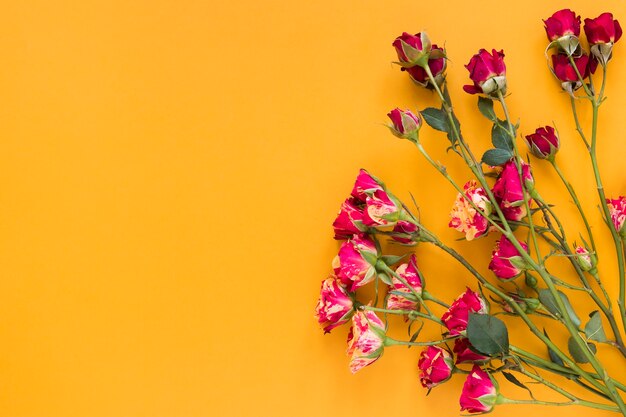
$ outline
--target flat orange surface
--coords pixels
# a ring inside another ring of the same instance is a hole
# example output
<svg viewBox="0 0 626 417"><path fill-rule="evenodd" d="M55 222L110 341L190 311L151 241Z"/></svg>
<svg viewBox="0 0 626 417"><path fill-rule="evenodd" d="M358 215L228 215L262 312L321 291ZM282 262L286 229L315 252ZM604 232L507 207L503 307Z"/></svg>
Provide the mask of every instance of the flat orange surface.
<svg viewBox="0 0 626 417"><path fill-rule="evenodd" d="M522 119L522 134L554 121L562 134L561 166L578 189L606 253L602 267L611 293L618 293L609 236L599 221L590 166L573 128L568 102L546 67L543 56L546 41L541 19L566 6L589 18L610 10L626 24L626 2L552 1L501 2L495 1L238 1L4 1L0 18L0 387L0 417L391 416L457 415L461 376L425 396L416 373L418 349L390 348L379 362L352 377L345 352L346 327L324 337L312 316L321 280L331 271L330 262L337 249L330 225L360 166L379 176L404 200L412 193L420 204L423 221L485 271L495 236L471 244L455 241L460 235L447 228L447 214L455 194L406 141L397 140L382 126L391 107L423 108L436 102L430 93L417 90L392 62L396 58L390 44L400 32L427 30L434 42L446 44L450 56L449 79L466 135L478 154L489 146L489 125L475 110L475 98L460 91L468 76L463 66L480 47L505 49L512 115ZM623 128L626 99L626 39L618 43L609 78L608 102L602 108L599 151L608 195L626 194L623 169L626 150ZM433 247L419 246L417 258L432 291L449 301L474 281L463 270ZM582 228L555 175L545 164L534 163L540 191L552 199L575 236ZM426 147L462 182L468 173L446 150L445 136L425 129L422 137ZM503 406L493 416L608 415L583 409ZM613 373L624 374L624 361L603 347L600 352ZM528 347L539 349L520 325L511 335ZM523 391L504 384L511 396L525 399ZM581 304L582 316L592 306ZM581 114L588 123L589 108Z"/></svg>

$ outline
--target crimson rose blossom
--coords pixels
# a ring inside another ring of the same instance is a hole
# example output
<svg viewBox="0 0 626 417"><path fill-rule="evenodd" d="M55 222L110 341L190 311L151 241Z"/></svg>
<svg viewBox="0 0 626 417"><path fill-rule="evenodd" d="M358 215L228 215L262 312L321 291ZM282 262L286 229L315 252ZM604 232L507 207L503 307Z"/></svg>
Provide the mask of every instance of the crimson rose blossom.
<svg viewBox="0 0 626 417"><path fill-rule="evenodd" d="M491 261L488 268L493 271L496 276L502 280L507 281L517 277L523 272L524 268L523 269L524 262L518 250L517 249L506 236L502 235L500 239L497 243L493 252ZM523 242L519 243L526 252L528 250L528 246Z"/></svg>
<svg viewBox="0 0 626 417"><path fill-rule="evenodd" d="M460 400L461 411L467 411L470 413L485 413L491 411L497 402L498 393L497 389L488 373L481 369L479 365L474 365L464 384Z"/></svg>
<svg viewBox="0 0 626 417"><path fill-rule="evenodd" d="M480 49L478 53L473 56L468 64L465 66L470 73L470 78L474 84L462 86L465 92L472 94L482 94L491 95L499 91L504 95L506 92L506 67L503 59L504 55L503 51L497 51L493 49L491 55L486 49Z"/></svg>
<svg viewBox="0 0 626 417"><path fill-rule="evenodd" d="M445 326L448 328L450 336L462 334L462 332L466 330L470 312L481 314L488 314L488 309L487 305L480 295L467 287L467 291L462 294L454 301L450 307L443 315L441 319Z"/></svg>
<svg viewBox="0 0 626 417"><path fill-rule="evenodd" d="M383 322L371 311L357 311L352 318L352 326L348 335L348 345L347 354L351 356L350 363L350 371L354 373L376 361L382 355L384 348L385 327Z"/></svg>
<svg viewBox="0 0 626 417"><path fill-rule="evenodd" d="M603 66L611 59L613 45L622 37L622 29L618 21L613 19L612 13L604 13L594 19L585 19L585 24L584 28L587 39L590 45L590 51L598 60Z"/></svg>
<svg viewBox="0 0 626 417"><path fill-rule="evenodd" d="M550 41L556 43L567 55L571 55L579 48L580 22L581 24L580 16L577 16L576 13L568 9L564 9L554 13L553 15L544 21L546 33Z"/></svg>
<svg viewBox="0 0 626 417"><path fill-rule="evenodd" d="M507 220L519 221L526 216L526 208L524 202L524 188L520 180L518 169L514 161L508 161L505 164L494 186L492 191L504 215ZM533 180L529 165L521 161L522 169L522 175L525 185L532 184Z"/></svg>
<svg viewBox="0 0 626 417"><path fill-rule="evenodd" d="M449 352L441 347L437 346L429 346L421 352L418 363L418 367L420 371L420 381L423 387L430 389L446 381L451 377L454 366L452 358Z"/></svg>
<svg viewBox="0 0 626 417"><path fill-rule="evenodd" d="M363 209L364 205L355 198L349 198L342 203L340 210L333 224L333 228L335 233L334 238L337 240L343 240L350 239L353 235L362 233L366 229L363 224Z"/></svg>
<svg viewBox="0 0 626 417"><path fill-rule="evenodd" d="M318 321L325 333L329 333L333 329L348 322L353 311L353 301L347 292L335 277L330 277L322 282L320 297L317 305L315 314Z"/></svg>
<svg viewBox="0 0 626 417"><path fill-rule="evenodd" d="M575 69L571 64L567 55L563 54L552 55L552 71L555 76L561 83L562 89L570 93L580 88L582 84ZM578 71L583 79L584 80L594 73L597 67L597 61L593 59L590 59L588 55L583 54L581 55L572 57Z"/></svg>
<svg viewBox="0 0 626 417"><path fill-rule="evenodd" d="M451 219L448 226L465 234L466 240L470 241L486 234L489 228L489 223L486 217L474 208L474 205L480 209L489 217L492 210L492 206L483 188L479 187L475 180L471 180L464 185L464 195L459 193L455 201L454 206L450 214ZM471 200L472 204L467 199Z"/></svg>
<svg viewBox="0 0 626 417"><path fill-rule="evenodd" d="M366 235L355 235L349 240L342 243L338 254L334 259L332 265L335 273L342 283L350 292L354 292L358 288L372 281L375 277L375 270L374 266L366 260L366 256L373 257L378 257L378 252L375 243Z"/></svg>
<svg viewBox="0 0 626 417"><path fill-rule="evenodd" d="M626 221L626 197L620 196L616 199L606 199L607 204L609 209L611 220L615 229L620 235L622 238L626 238L626 229L625 225Z"/></svg>
<svg viewBox="0 0 626 417"><path fill-rule="evenodd" d="M533 155L541 159L550 159L554 157L558 151L560 146L559 139L553 127L549 126L545 126L536 129L535 133L525 136L526 142Z"/></svg>
<svg viewBox="0 0 626 417"><path fill-rule="evenodd" d="M390 294L387 299L387 309L394 310L416 310L419 301L414 300L413 297L414 292L409 288L399 279L394 275L392 275L392 286L390 287L390 291L398 292L403 294L407 294L411 298L396 294ZM402 278L414 289L416 293L421 295L422 291L422 281L417 267L415 254L412 254L408 263L404 263L397 267L396 274Z"/></svg>
<svg viewBox="0 0 626 417"><path fill-rule="evenodd" d="M428 58L428 66L437 85L441 85L444 79L444 75L447 65L444 50L436 45L432 45L432 51L436 51ZM432 89L434 88L426 71L423 67L417 65L412 67L401 68L402 71L406 71L410 77L418 86Z"/></svg>
<svg viewBox="0 0 626 417"><path fill-rule="evenodd" d="M394 135L400 138L416 138L422 123L421 118L408 110L402 110L396 107L387 114L392 122L390 129Z"/></svg>
<svg viewBox="0 0 626 417"><path fill-rule="evenodd" d="M401 36L397 37L392 44L396 50L397 55L400 62L409 66L416 65L417 62L431 51L431 42L427 35L423 32L412 35L404 31Z"/></svg>
<svg viewBox="0 0 626 417"><path fill-rule="evenodd" d="M471 349L471 345L469 339L461 337L456 339L453 348L453 352L456 358L455 361L456 364L468 363L481 362L487 361L489 357L477 353Z"/></svg>

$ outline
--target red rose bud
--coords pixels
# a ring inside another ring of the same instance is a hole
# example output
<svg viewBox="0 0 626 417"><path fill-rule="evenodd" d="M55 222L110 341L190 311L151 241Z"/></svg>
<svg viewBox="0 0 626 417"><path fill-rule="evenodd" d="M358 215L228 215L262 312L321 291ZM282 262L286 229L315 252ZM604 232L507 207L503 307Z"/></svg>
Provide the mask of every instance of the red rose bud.
<svg viewBox="0 0 626 417"><path fill-rule="evenodd" d="M419 130L422 124L421 116L415 114L408 110L402 110L397 108L390 111L387 115L390 119L393 125L388 126L394 135L400 138L405 138L415 140L417 140Z"/></svg>
<svg viewBox="0 0 626 417"><path fill-rule="evenodd" d="M626 221L626 197L620 196L616 199L606 199L610 214L612 223L616 230L622 238L622 239L626 239L626 229L625 225Z"/></svg>
<svg viewBox="0 0 626 417"><path fill-rule="evenodd" d="M464 195L459 193L455 201L454 206L450 214L451 219L448 226L465 234L466 240L472 240L487 234L489 227L489 223L486 217L474 208L474 205L480 209L488 216L492 210L492 205L484 189L478 186L475 180L471 180L464 185ZM472 201L472 205L468 200Z"/></svg>
<svg viewBox="0 0 626 417"><path fill-rule="evenodd" d="M508 161L505 164L494 186L492 191L504 215L507 220L519 221L526 216L526 208L524 202L524 187L521 182L517 166L514 161ZM522 167L522 178L526 187L532 186L534 181L530 169L529 165L521 161Z"/></svg>
<svg viewBox="0 0 626 417"><path fill-rule="evenodd" d="M517 249L504 234L496 244L494 251L492 253L492 258L488 268L493 271L496 276L502 280L506 281L511 280L519 276L525 269L525 263L520 253ZM520 242L520 244L525 251L527 251L528 247L525 243Z"/></svg>
<svg viewBox="0 0 626 417"><path fill-rule="evenodd" d="M329 333L333 329L348 322L353 312L353 301L347 292L335 277L330 277L322 282L320 298L317 304L315 314L318 321L325 333Z"/></svg>
<svg viewBox="0 0 626 417"><path fill-rule="evenodd" d="M618 21L613 19L612 13L604 13L594 19L585 19L585 23L584 30L589 43L591 52L603 66L611 59L613 45L622 37L622 30Z"/></svg>
<svg viewBox="0 0 626 417"><path fill-rule="evenodd" d="M525 298L515 293L507 293L523 311L528 314L533 312L542 305L539 300L535 298ZM510 314L517 314L517 312L506 300L501 300L500 303L501 306L504 311ZM531 277L529 274L527 277Z"/></svg>
<svg viewBox="0 0 626 417"><path fill-rule="evenodd" d="M441 86L445 78L445 72L447 64L444 50L436 45L433 45L428 61L428 66L435 81L438 86ZM433 89L434 87L426 71L423 67L418 65L410 67L404 67L400 70L407 72L414 83L421 87Z"/></svg>
<svg viewBox="0 0 626 417"><path fill-rule="evenodd" d="M355 198L350 198L343 202L339 212L333 224L333 228L335 233L334 239L338 240L343 240L350 239L353 235L362 233L366 228L363 223L363 215L364 205Z"/></svg>
<svg viewBox="0 0 626 417"><path fill-rule="evenodd" d="M546 127L537 128L534 134L528 135L525 138L528 146L532 154L538 158L543 159L552 159L558 151L560 146L559 139L553 127L549 126L544 126Z"/></svg>
<svg viewBox="0 0 626 417"><path fill-rule="evenodd" d="M401 36L397 37L392 44L396 50L397 55L400 62L404 67L412 67L428 59L428 56L431 50L431 44L430 40L425 32L418 33L414 35L404 32Z"/></svg>
<svg viewBox="0 0 626 417"><path fill-rule="evenodd" d="M450 379L454 367L453 360L449 352L441 347L437 346L427 346L421 353L418 363L418 367L420 371L420 381L423 387L430 389Z"/></svg>
<svg viewBox="0 0 626 417"><path fill-rule="evenodd" d="M372 227L385 226L392 226L406 214L400 201L394 196L386 191L383 183L378 179L370 174L366 170L361 169L357 178L351 194L358 202L365 203L362 220L364 225Z"/></svg>
<svg viewBox="0 0 626 417"><path fill-rule="evenodd" d="M342 243L338 254L333 261L333 267L335 274L344 286L348 287L349 292L353 292L358 288L372 281L375 277L375 270L374 265L378 255L377 249L375 244L367 235L355 235L349 240Z"/></svg>
<svg viewBox="0 0 626 417"><path fill-rule="evenodd" d="M382 354L384 349L385 327L384 323L371 311L357 311L352 318L352 326L348 335L348 347L347 354L351 356L350 363L350 369L352 373L355 373L364 367L369 365L376 361Z"/></svg>
<svg viewBox="0 0 626 417"><path fill-rule="evenodd" d="M466 292L462 294L454 301L450 307L443 315L441 320L448 329L451 336L459 335L466 330L470 312L481 314L488 314L488 309L487 304L479 294L467 288Z"/></svg>
<svg viewBox="0 0 626 417"><path fill-rule="evenodd" d="M598 259L585 248L581 246L576 246L575 251L576 256L575 259L578 264L583 271L590 271L595 268Z"/></svg>
<svg viewBox="0 0 626 417"><path fill-rule="evenodd" d="M468 363L483 362L489 360L489 357L480 354L471 349L472 347L469 341L469 339L461 337L456 339L454 344L453 351L456 358L455 361L456 364Z"/></svg>
<svg viewBox="0 0 626 417"><path fill-rule="evenodd" d="M392 310L416 310L418 305L418 301L414 299L414 292L399 279L394 275L392 275L392 284L389 290L397 294L389 294L387 301L387 309ZM408 263L404 263L397 267L395 272L399 276L411 286L416 293L421 295L422 291L422 280L417 267L415 254L412 254Z"/></svg>
<svg viewBox="0 0 626 417"><path fill-rule="evenodd" d="M460 400L461 411L467 411L470 413L486 413L491 411L497 402L498 396L497 388L494 382L488 373L482 370L479 365L474 365L464 384Z"/></svg>
<svg viewBox="0 0 626 417"><path fill-rule="evenodd" d="M554 13L552 16L545 20L544 19L545 28L548 38L552 43L558 45L560 49L568 55L572 55L579 47L579 40L581 19L572 10L564 9Z"/></svg>
<svg viewBox="0 0 626 417"><path fill-rule="evenodd" d="M472 94L480 94L493 95L499 91L504 95L506 92L506 67L503 59L504 55L503 51L497 51L493 49L491 54L483 48L478 53L474 55L466 66L470 73L470 78L474 84L462 86L465 92Z"/></svg>
<svg viewBox="0 0 626 417"><path fill-rule="evenodd" d="M391 236L392 239L397 242L406 245L414 245L418 243L419 239L419 229L416 224L401 220L397 222L392 231Z"/></svg>
<svg viewBox="0 0 626 417"><path fill-rule="evenodd" d="M584 54L572 57L575 64L576 70L571 64L567 55L561 54L552 55L552 71L555 76L561 83L563 90L571 94L583 85L578 75L579 73L583 80L589 77L597 69L597 61Z"/></svg>

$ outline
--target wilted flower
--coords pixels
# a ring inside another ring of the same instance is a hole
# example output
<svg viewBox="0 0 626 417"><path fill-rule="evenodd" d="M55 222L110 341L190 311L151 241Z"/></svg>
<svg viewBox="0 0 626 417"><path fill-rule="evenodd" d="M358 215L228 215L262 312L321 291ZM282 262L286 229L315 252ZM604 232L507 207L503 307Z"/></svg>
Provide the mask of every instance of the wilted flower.
<svg viewBox="0 0 626 417"><path fill-rule="evenodd" d="M347 292L335 277L330 277L322 282L320 297L316 307L315 316L326 334L333 329L348 322L353 312L353 301Z"/></svg>
<svg viewBox="0 0 626 417"><path fill-rule="evenodd" d="M394 275L392 275L392 285L389 290L398 293L406 294L407 296L396 294L390 294L387 299L387 309L394 310L415 310L418 305L418 301L414 299L414 292L421 295L422 291L422 281L417 267L415 254L412 254L408 262L398 266L395 272L399 276L408 284L412 287L414 291L409 288L399 279Z"/></svg>
<svg viewBox="0 0 626 417"><path fill-rule="evenodd" d="M466 66L470 73L470 78L473 82L473 85L467 85L463 86L464 91L471 94L481 94L492 95L499 91L504 95L506 92L506 67L504 61L504 52L493 49L491 55L486 49L481 49L478 53L474 55Z"/></svg>
<svg viewBox="0 0 626 417"><path fill-rule="evenodd" d="M347 288L351 292L373 280L376 272L374 264L369 261L377 258L378 252L375 244L367 235L355 235L349 240L342 243L338 254L333 261L333 268L336 275Z"/></svg>
<svg viewBox="0 0 626 417"><path fill-rule="evenodd" d="M382 354L384 349L385 327L383 322L371 311L357 311L352 318L352 326L348 335L348 347L347 354L351 356L350 363L350 371L354 373L376 361Z"/></svg>
<svg viewBox="0 0 626 417"><path fill-rule="evenodd" d="M472 240L486 234L489 228L489 224L488 220L484 215L489 216L492 210L492 205L484 189L478 186L476 180L471 180L464 185L464 195L459 193L455 201L454 206L450 214L451 219L448 226L465 234L466 240ZM478 207L484 214L482 214L473 207ZM471 204L468 199L473 203Z"/></svg>
<svg viewBox="0 0 626 417"><path fill-rule="evenodd" d="M493 271L496 276L502 280L510 280L520 275L525 270L525 263L520 253L517 249L506 236L502 235L500 239L497 243L493 252L491 261L488 268ZM524 242L520 242L520 244L527 252L528 246Z"/></svg>
<svg viewBox="0 0 626 417"><path fill-rule="evenodd" d="M418 363L418 367L420 371L420 381L423 387L430 389L446 381L451 377L454 366L452 357L448 351L438 346L427 346L421 353Z"/></svg>
<svg viewBox="0 0 626 417"><path fill-rule="evenodd" d="M451 336L462 334L466 330L470 312L471 313L486 314L488 313L488 308L484 299L477 293L468 288L467 290L457 298L443 315L441 319L444 324L448 329Z"/></svg>
<svg viewBox="0 0 626 417"><path fill-rule="evenodd" d="M491 411L497 402L498 392L497 388L494 383L489 374L483 370L478 365L474 365L464 384L460 400L461 411L467 411L470 413L485 413Z"/></svg>

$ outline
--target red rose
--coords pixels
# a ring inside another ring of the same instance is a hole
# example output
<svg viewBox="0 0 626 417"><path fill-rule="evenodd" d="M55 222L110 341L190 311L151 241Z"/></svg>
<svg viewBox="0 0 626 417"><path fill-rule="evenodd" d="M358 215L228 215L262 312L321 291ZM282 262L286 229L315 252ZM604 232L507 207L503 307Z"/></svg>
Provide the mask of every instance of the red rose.
<svg viewBox="0 0 626 417"><path fill-rule="evenodd" d="M590 51L598 60L603 66L611 59L613 45L622 37L622 30L618 21L613 19L612 13L604 13L594 19L585 19L585 24L584 28L587 39L590 45Z"/></svg>
<svg viewBox="0 0 626 417"><path fill-rule="evenodd" d="M503 51L497 51L493 49L491 54L483 48L478 53L474 55L466 66L470 73L470 78L474 84L462 86L465 92L472 94L480 93L489 95L500 91L504 94L506 91L506 67L503 59L504 55Z"/></svg>
<svg viewBox="0 0 626 417"><path fill-rule="evenodd" d="M389 127L394 135L400 138L416 138L422 123L420 116L415 114L408 110L402 110L396 107L387 114L393 124Z"/></svg>
<svg viewBox="0 0 626 417"><path fill-rule="evenodd" d="M546 127L537 128L534 134L528 135L525 137L527 144L530 149L532 154L541 159L548 159L553 158L556 153L558 152L560 144L554 128L550 126L544 126Z"/></svg>
<svg viewBox="0 0 626 417"><path fill-rule="evenodd" d="M572 10L564 9L554 13L553 15L544 21L546 32L549 40L554 44L558 45L559 49L566 53L568 56L573 54L579 49L580 21L580 16L577 16Z"/></svg>
<svg viewBox="0 0 626 417"><path fill-rule="evenodd" d="M443 81L446 67L446 59L444 56L444 50L436 45L432 45L432 51L438 51L430 55L429 54L428 66L437 85L441 85ZM424 68L416 65L411 67L403 68L401 70L408 72L412 80L419 86L431 89L434 88Z"/></svg>
<svg viewBox="0 0 626 417"><path fill-rule="evenodd" d="M418 61L426 56L427 57L431 49L431 42L427 35L423 32L411 35L405 31L401 36L397 37L392 44L396 50L397 55L400 62L401 63L407 66L416 66Z"/></svg>
<svg viewBox="0 0 626 417"><path fill-rule="evenodd" d="M552 70L554 75L561 83L562 88L566 91L571 93L581 87L582 84L575 69L571 64L567 55L563 54L557 54L552 56L552 61L553 65ZM595 72L597 65L597 61L593 59L590 59L588 55L583 54L583 55L572 57L579 73L583 80Z"/></svg>

